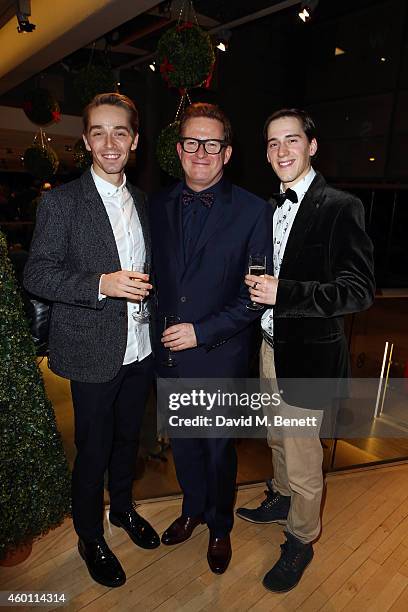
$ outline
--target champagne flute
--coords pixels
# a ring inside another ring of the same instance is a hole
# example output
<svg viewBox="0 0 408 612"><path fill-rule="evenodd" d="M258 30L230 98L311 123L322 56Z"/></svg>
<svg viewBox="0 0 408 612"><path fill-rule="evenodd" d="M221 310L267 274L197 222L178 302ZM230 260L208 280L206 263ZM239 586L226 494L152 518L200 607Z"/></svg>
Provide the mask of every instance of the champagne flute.
<svg viewBox="0 0 408 612"><path fill-rule="evenodd" d="M150 320L150 315L145 306L143 298L138 300L132 313L132 317L136 322L141 323L148 323ZM145 274L150 274L150 265L146 262L136 262L132 264L132 271L133 271Z"/></svg>
<svg viewBox="0 0 408 612"><path fill-rule="evenodd" d="M266 256L259 254L252 254L254 255L249 255L248 272L251 275L260 276L265 275L266 271ZM251 310L258 311L264 309L264 305L251 301L251 303L246 305L246 308Z"/></svg>
<svg viewBox="0 0 408 612"><path fill-rule="evenodd" d="M182 321L178 315L169 314L164 316L164 330L172 326L176 325ZM172 354L171 349L168 349L167 359L162 362L162 365L169 367L175 367L178 363Z"/></svg>

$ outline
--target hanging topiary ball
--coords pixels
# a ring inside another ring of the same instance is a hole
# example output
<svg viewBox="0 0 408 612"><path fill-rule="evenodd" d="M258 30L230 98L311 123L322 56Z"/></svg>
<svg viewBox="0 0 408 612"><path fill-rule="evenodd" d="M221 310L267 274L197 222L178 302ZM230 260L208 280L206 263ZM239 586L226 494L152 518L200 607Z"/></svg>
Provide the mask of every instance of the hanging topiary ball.
<svg viewBox="0 0 408 612"><path fill-rule="evenodd" d="M24 166L27 171L28 172L35 177L44 180L50 180L56 172L58 168L59 162L56 152L49 146L43 146L40 144L33 144L24 152Z"/></svg>
<svg viewBox="0 0 408 612"><path fill-rule="evenodd" d="M90 65L81 69L74 79L74 89L82 107L85 107L97 94L113 92L117 92L118 90L115 77L112 70L109 66L95 65Z"/></svg>
<svg viewBox="0 0 408 612"><path fill-rule="evenodd" d="M41 126L57 122L61 120L61 114L59 105L57 100L49 90L41 88L39 88L28 93L25 97L23 104L23 109L29 120L36 124Z"/></svg>
<svg viewBox="0 0 408 612"><path fill-rule="evenodd" d="M188 88L203 85L211 75L215 60L215 56L212 41L207 32L189 22L185 22L167 30L159 40L157 52L161 75L169 87Z"/></svg>
<svg viewBox="0 0 408 612"><path fill-rule="evenodd" d="M183 170L177 152L176 146L179 139L179 121L175 121L175 122L164 128L160 134L157 142L156 153L159 164L162 170L171 176L178 179L182 179L184 176Z"/></svg>
<svg viewBox="0 0 408 612"><path fill-rule="evenodd" d="M92 162L92 154L86 149L85 144L82 138L75 143L74 148L73 154L75 165L78 169L82 170L86 170L91 166Z"/></svg>

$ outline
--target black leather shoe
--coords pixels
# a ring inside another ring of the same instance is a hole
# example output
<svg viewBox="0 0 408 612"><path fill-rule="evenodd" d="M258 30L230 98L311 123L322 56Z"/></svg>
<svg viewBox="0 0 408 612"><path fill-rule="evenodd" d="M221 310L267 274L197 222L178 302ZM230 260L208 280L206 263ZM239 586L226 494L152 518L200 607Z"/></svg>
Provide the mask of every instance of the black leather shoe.
<svg viewBox="0 0 408 612"><path fill-rule="evenodd" d="M114 512L110 511L109 519L112 524L125 530L134 543L140 547L146 549L152 549L158 547L160 544L160 539L158 535L151 525L132 508L129 512Z"/></svg>
<svg viewBox="0 0 408 612"><path fill-rule="evenodd" d="M126 582L126 576L119 561L110 549L102 536L90 542L85 542L80 538L78 542L78 549L79 553L86 563L89 573L95 581L107 587L118 587L122 585Z"/></svg>
<svg viewBox="0 0 408 612"><path fill-rule="evenodd" d="M262 501L259 507L251 509L241 507L236 510L237 516L250 522L257 523L278 523L285 524L290 507L291 497L282 495L278 492L273 490L270 479L266 482L268 489L264 491L266 495L266 499Z"/></svg>
<svg viewBox="0 0 408 612"><path fill-rule="evenodd" d="M232 552L230 540L230 535L220 538L214 537L210 535L210 538L208 547L207 558L209 566L212 572L217 574L221 574L225 572L230 562L232 556Z"/></svg>
<svg viewBox="0 0 408 612"><path fill-rule="evenodd" d="M285 532L286 538L286 542L281 545L281 555L278 561L273 567L265 576L263 580L263 586L267 589L273 592L286 592L294 588L300 580L306 568L313 558L313 549L311 543L303 543L290 533Z"/></svg>
<svg viewBox="0 0 408 612"><path fill-rule="evenodd" d="M190 537L197 526L204 523L203 517L201 515L197 517L190 517L180 516L166 529L162 536L161 542L166 545L174 545L185 541Z"/></svg>

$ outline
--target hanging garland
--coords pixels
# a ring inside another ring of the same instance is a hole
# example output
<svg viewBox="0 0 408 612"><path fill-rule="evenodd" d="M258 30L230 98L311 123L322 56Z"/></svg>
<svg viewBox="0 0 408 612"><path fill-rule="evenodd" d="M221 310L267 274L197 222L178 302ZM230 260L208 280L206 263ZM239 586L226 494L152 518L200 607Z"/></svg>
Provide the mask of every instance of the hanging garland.
<svg viewBox="0 0 408 612"><path fill-rule="evenodd" d="M179 139L179 121L176 121L163 129L158 138L156 152L157 158L161 169L171 176L178 179L182 179L184 175L182 167L177 153L176 146Z"/></svg>
<svg viewBox="0 0 408 612"><path fill-rule="evenodd" d="M38 125L45 125L62 120L61 119L61 114L59 105L57 100L49 90L41 88L32 91L27 94L23 103L23 109L29 120Z"/></svg>
<svg viewBox="0 0 408 612"><path fill-rule="evenodd" d="M55 151L51 148L47 142L45 132L41 129L39 133L35 137L33 144L24 152L24 167L30 174L37 178L47 181L51 179L58 169L59 163L58 157Z"/></svg>
<svg viewBox="0 0 408 612"><path fill-rule="evenodd" d="M110 67L106 65L95 65L91 64L81 69L75 77L74 82L74 86L76 94L82 106L85 107L97 94L113 92L117 92L118 90L115 77Z"/></svg>
<svg viewBox="0 0 408 612"><path fill-rule="evenodd" d="M73 156L76 167L81 170L86 170L92 163L92 154L86 149L85 144L82 138L75 143L74 148Z"/></svg>
<svg viewBox="0 0 408 612"><path fill-rule="evenodd" d="M188 88L206 85L211 77L215 59L214 50L210 36L198 26L188 22L183 22L165 32L159 40L157 52L161 75L169 87Z"/></svg>

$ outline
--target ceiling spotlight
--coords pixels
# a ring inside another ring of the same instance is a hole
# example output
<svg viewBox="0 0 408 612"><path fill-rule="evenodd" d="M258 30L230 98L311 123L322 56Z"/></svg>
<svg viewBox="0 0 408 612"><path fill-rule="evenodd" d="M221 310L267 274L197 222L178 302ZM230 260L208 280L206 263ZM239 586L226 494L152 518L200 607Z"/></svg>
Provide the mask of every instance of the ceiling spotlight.
<svg viewBox="0 0 408 612"><path fill-rule="evenodd" d="M384 57L382 57L380 58L381 62L385 62L386 60L386 58Z"/></svg>
<svg viewBox="0 0 408 612"><path fill-rule="evenodd" d="M29 16L31 16L31 0L17 0L17 4L16 15L18 23L17 31L20 33L28 33L32 32L36 29L36 25L32 24L29 20Z"/></svg>
<svg viewBox="0 0 408 612"><path fill-rule="evenodd" d="M47 141L50 142L51 141L51 137L47 137Z"/></svg>
<svg viewBox="0 0 408 612"><path fill-rule="evenodd" d="M305 23L309 18L310 20L310 13L309 13L307 8L305 8L300 12L299 13L299 18Z"/></svg>
<svg viewBox="0 0 408 612"><path fill-rule="evenodd" d="M345 54L345 50L339 47L336 47L335 50L335 56L337 56Z"/></svg>
<svg viewBox="0 0 408 612"><path fill-rule="evenodd" d="M155 62L153 62L149 64L149 67L151 71L155 72L156 70L156 66Z"/></svg>
<svg viewBox="0 0 408 612"><path fill-rule="evenodd" d="M372 162L376 161L375 160L375 158L376 157L373 156L369 157L369 161Z"/></svg>
<svg viewBox="0 0 408 612"><path fill-rule="evenodd" d="M308 0L302 2L300 11L298 14L299 18L305 23L310 20L314 11L316 10L319 0Z"/></svg>
<svg viewBox="0 0 408 612"><path fill-rule="evenodd" d="M232 34L231 30L223 28L225 29L223 29L219 31L218 32L214 42L214 45L216 42L216 48L217 48L222 52L226 52L228 49L228 45L231 38Z"/></svg>

